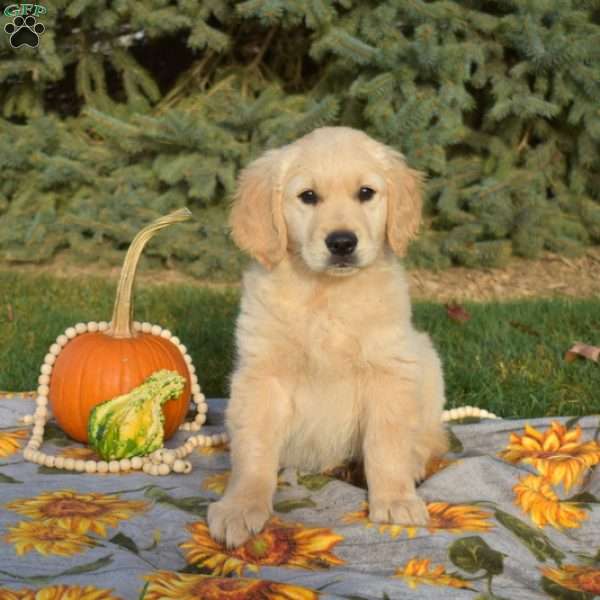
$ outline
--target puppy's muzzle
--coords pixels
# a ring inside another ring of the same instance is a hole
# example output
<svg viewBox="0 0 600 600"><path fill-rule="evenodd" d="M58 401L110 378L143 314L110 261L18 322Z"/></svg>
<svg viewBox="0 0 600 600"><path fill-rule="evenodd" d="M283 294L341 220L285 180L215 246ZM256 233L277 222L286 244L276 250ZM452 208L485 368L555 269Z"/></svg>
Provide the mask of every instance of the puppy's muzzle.
<svg viewBox="0 0 600 600"><path fill-rule="evenodd" d="M326 237L325 244L333 256L338 257L349 257L354 251L358 242L357 237L352 231L342 230L332 232Z"/></svg>

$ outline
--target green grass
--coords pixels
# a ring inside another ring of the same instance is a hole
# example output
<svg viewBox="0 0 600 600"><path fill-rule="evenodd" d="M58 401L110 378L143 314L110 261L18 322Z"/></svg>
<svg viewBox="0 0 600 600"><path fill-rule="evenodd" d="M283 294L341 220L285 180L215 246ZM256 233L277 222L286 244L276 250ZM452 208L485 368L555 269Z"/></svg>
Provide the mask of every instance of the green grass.
<svg viewBox="0 0 600 600"><path fill-rule="evenodd" d="M583 359L569 364L564 361L564 353L575 340L597 345L600 339L600 300L571 301L554 299L505 303L465 304L472 318L463 324L448 319L444 307L433 303L414 303L416 326L430 333L443 358L449 407L469 404L486 408L504 417L527 417L557 415L581 415L600 412L600 365ZM80 321L110 320L116 284L99 279L67 280L19 275L12 272L0 272L0 389L17 391L34 389L40 366L49 346L65 328ZM221 292L182 285L139 287L135 299L135 319L167 326L184 342L193 358L203 391L211 397L228 395L227 377L232 368L234 352L233 343L234 324L240 297L236 291ZM12 306L13 320L8 319L8 304Z"/></svg>

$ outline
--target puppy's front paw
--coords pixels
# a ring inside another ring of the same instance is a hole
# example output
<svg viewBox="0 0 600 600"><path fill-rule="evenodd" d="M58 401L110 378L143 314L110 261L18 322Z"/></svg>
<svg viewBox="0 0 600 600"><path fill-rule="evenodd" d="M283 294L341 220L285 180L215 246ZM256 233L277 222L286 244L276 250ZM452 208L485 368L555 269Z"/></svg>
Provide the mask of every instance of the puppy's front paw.
<svg viewBox="0 0 600 600"><path fill-rule="evenodd" d="M372 522L389 523L411 526L426 526L429 521L429 514L425 503L419 496L415 495L410 497L400 499L396 498L386 499L382 499L374 497L370 497L369 502L369 518Z"/></svg>
<svg viewBox="0 0 600 600"><path fill-rule="evenodd" d="M232 500L225 498L217 502L211 503L208 508L207 519L210 533L213 538L220 543L224 542L228 549L237 547L245 543L251 536L260 532L271 514L268 503L255 500Z"/></svg>

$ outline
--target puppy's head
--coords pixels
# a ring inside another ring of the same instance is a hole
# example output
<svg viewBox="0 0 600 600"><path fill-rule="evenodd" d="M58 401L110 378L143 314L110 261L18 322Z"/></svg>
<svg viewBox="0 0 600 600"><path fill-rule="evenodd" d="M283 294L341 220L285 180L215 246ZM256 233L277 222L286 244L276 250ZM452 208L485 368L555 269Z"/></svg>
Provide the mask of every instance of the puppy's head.
<svg viewBox="0 0 600 600"><path fill-rule="evenodd" d="M409 240L417 233L421 216L421 174L407 167L403 157L399 152L374 140L361 131L345 127L326 127L315 130L292 144L265 153L242 171L230 217L233 239L241 249L246 251L268 268L272 268L289 252L301 258L310 270L341 276L349 275L369 265L377 258L386 242L397 255L404 256Z"/></svg>

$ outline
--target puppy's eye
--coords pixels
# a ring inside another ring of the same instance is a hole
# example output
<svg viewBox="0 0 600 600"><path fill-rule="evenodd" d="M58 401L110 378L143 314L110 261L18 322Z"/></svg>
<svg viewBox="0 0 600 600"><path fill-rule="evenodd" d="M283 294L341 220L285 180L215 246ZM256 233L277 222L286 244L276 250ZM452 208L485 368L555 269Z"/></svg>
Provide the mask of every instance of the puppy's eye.
<svg viewBox="0 0 600 600"><path fill-rule="evenodd" d="M374 196L376 192L372 189L368 187L364 186L359 189L358 195L359 201L364 202L370 200Z"/></svg>
<svg viewBox="0 0 600 600"><path fill-rule="evenodd" d="M304 191L298 195L298 199L299 197L303 203L312 205L317 203L318 197L316 193L312 190L306 190Z"/></svg>

